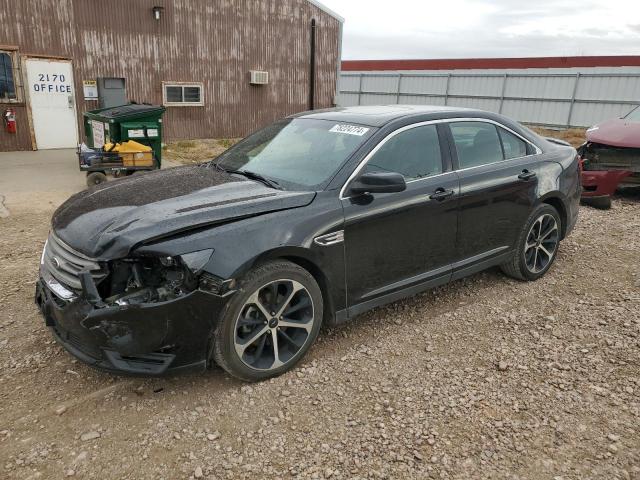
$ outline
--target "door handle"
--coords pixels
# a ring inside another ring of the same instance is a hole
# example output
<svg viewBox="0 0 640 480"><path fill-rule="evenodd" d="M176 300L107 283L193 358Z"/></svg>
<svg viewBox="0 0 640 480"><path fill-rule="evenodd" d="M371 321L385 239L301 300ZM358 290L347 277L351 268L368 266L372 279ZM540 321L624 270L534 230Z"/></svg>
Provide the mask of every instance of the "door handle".
<svg viewBox="0 0 640 480"><path fill-rule="evenodd" d="M432 200L442 201L449 197L454 195L455 192L452 190L446 190L443 188L438 188L433 194L428 197Z"/></svg>
<svg viewBox="0 0 640 480"><path fill-rule="evenodd" d="M528 171L530 170L524 169L520 175L518 175L518 179L525 181L527 181L537 176L535 172Z"/></svg>

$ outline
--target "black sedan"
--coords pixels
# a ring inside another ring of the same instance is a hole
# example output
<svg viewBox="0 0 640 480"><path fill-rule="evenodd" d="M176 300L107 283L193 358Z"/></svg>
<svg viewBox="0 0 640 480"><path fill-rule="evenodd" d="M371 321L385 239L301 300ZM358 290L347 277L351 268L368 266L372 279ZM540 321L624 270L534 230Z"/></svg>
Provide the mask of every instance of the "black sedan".
<svg viewBox="0 0 640 480"><path fill-rule="evenodd" d="M42 258L35 299L55 337L71 353L91 365L113 371L154 375L190 367L204 367L215 363L239 378L256 381L289 371L309 349L322 326L342 323L365 311L497 265L518 280L536 281L550 269L562 239L575 227L581 190L578 160L574 148L550 142L503 116L481 111L443 107L386 106L345 108L303 113L275 123L251 135L212 162L151 173L104 184L73 196L56 211Z"/></svg>

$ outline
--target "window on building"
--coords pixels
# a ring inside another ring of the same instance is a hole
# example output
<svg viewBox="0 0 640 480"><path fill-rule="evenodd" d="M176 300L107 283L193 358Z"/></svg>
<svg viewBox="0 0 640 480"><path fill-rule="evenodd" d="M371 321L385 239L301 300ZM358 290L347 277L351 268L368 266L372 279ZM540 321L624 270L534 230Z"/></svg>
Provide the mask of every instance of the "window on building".
<svg viewBox="0 0 640 480"><path fill-rule="evenodd" d="M366 165L364 171L368 173L377 172L391 172L400 173L408 180L430 176L442 172L442 161L438 133L435 125L427 125L409 129L398 134L389 139L373 156Z"/></svg>
<svg viewBox="0 0 640 480"><path fill-rule="evenodd" d="M501 143L496 126L490 123L482 122L455 122L450 124L457 152L460 168L466 168L489 164L504 160Z"/></svg>
<svg viewBox="0 0 640 480"><path fill-rule="evenodd" d="M11 53L0 51L0 101L16 100L16 91L14 77L13 63Z"/></svg>
<svg viewBox="0 0 640 480"><path fill-rule="evenodd" d="M203 88L201 83L169 83L167 82L163 84L164 104L168 106L201 106L204 104L203 97Z"/></svg>

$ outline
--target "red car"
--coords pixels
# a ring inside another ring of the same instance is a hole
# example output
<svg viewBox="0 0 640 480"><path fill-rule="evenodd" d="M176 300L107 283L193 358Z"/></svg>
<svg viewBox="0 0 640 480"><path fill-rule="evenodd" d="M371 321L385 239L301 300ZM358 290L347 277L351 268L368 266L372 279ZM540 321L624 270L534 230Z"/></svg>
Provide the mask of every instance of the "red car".
<svg viewBox="0 0 640 480"><path fill-rule="evenodd" d="M594 206L608 209L611 205L611 196L619 186L640 186L640 105L625 116L621 118L609 120L591 127L586 133L586 143L577 149L583 161L583 199Z"/></svg>

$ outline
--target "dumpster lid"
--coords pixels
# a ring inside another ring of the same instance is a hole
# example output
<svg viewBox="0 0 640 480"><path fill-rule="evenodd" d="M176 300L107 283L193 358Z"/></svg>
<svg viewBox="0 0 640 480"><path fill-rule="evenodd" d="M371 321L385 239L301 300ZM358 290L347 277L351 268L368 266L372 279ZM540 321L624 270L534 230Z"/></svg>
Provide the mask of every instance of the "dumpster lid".
<svg viewBox="0 0 640 480"><path fill-rule="evenodd" d="M96 112L89 112L106 118L115 119L125 117L135 116L143 114L158 113L162 112L166 109L162 106L158 105L130 104L109 108Z"/></svg>

